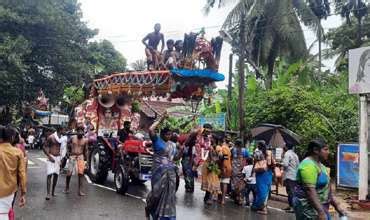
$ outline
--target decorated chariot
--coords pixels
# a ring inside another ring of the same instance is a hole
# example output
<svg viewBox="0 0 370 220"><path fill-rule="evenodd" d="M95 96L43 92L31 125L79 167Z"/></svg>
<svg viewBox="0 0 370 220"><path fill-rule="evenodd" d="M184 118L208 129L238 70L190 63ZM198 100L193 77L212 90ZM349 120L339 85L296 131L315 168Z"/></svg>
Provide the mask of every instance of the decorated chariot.
<svg viewBox="0 0 370 220"><path fill-rule="evenodd" d="M122 128L124 121L130 121L133 132L145 130L145 126L140 117L140 108L137 104L144 100L151 99L164 99L168 101L179 99L186 103L199 103L206 96L208 92L215 88L215 82L224 81L224 76L218 71L222 42L222 38L216 38L208 42L202 35L192 33L185 36L181 57L178 68L149 71L135 71L120 73L116 73L94 80L89 97L86 101L76 108L75 115L78 122L83 123L89 122L94 127L98 137L97 142L90 147L89 166L89 175L94 182L104 182L110 169L115 173L115 184L118 192L125 193L129 182L143 182L150 179L151 158L150 141L144 138L140 140L132 138L124 143L119 143L116 136L118 130ZM196 107L191 110L196 111Z"/></svg>

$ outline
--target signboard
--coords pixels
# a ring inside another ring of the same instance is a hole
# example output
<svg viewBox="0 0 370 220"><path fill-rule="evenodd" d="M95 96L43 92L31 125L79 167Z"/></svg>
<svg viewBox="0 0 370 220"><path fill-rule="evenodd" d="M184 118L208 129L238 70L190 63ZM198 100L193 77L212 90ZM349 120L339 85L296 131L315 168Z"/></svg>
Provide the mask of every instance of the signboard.
<svg viewBox="0 0 370 220"><path fill-rule="evenodd" d="M352 49L354 50L349 50L349 93L352 94L361 94L370 93L370 47L362 47L364 48Z"/></svg>
<svg viewBox="0 0 370 220"><path fill-rule="evenodd" d="M283 148L276 148L275 151L275 160L280 161L284 158L282 158L283 154Z"/></svg>
<svg viewBox="0 0 370 220"><path fill-rule="evenodd" d="M207 123L212 125L214 130L225 130L225 121L226 113L217 113L219 114L215 114L207 116L200 116L199 119L199 124L202 126Z"/></svg>
<svg viewBox="0 0 370 220"><path fill-rule="evenodd" d="M357 144L340 144L338 145L337 156L337 178L338 186L354 188L358 188L359 180L359 145Z"/></svg>

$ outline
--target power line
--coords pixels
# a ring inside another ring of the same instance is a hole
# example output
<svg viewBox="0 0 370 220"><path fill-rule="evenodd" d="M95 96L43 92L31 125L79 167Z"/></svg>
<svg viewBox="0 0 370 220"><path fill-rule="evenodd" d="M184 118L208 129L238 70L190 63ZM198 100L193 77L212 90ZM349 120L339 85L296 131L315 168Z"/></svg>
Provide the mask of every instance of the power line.
<svg viewBox="0 0 370 220"><path fill-rule="evenodd" d="M269 17L269 19L276 17L283 17L283 16L297 13L299 11L304 11L304 9L299 9L301 10L297 10L290 12L280 14ZM209 29L214 28L219 28L223 26L224 25L213 25L211 26L207 26L190 29L190 31L199 30L203 28ZM182 32L179 30L171 30L173 31L168 31L162 32L163 34L180 33ZM124 35L114 35L110 36L104 36L107 38L115 38L124 37ZM317 6L319 7L309 8L309 10L321 8L323 6ZM256 12L260 13L262 13L265 11L261 10ZM329 2L329 4L335 4L335 2ZM345 4L343 3L339 4L342 6ZM268 18L263 18L259 20L267 19ZM235 23L237 23L236 21Z"/></svg>
<svg viewBox="0 0 370 220"><path fill-rule="evenodd" d="M259 20L261 21L268 19L277 18L278 17L282 17L286 15L299 13L304 11L304 9L299 9L301 10L294 10L294 11L281 14L273 16L268 18L263 18ZM191 29L191 31L195 30L199 30L203 28L207 29L216 28L220 28L224 25L215 25L211 26L208 26L195 28ZM312 18L311 17L312 16L308 16L303 18L311 18L311 19L304 19L302 18L304 17L300 17L300 22L315 21L319 19L316 17ZM174 30L172 31L163 32L161 33L168 34L179 34L183 33L179 30ZM266 25L256 28L256 30L261 30L266 29L271 26L275 26L275 24L268 24L270 25ZM130 40L120 41L120 43L132 42L136 41L140 38L138 37L137 36L135 40ZM117 35L113 36L106 36L103 38L119 38L120 36L121 35ZM286 23L282 23L279 27L286 25L292 25L292 23L288 22ZM341 14L342 13L333 13L326 16L328 17ZM362 7L362 8L350 10L350 11L354 11L359 10L366 8L367 7ZM340 7L344 6L345 3L340 3L342 4L336 5L336 7ZM311 10L316 8L320 8L323 6L317 6L319 7L309 8L309 10ZM335 2L329 2L329 4L335 4ZM238 22L233 22L234 25L238 24ZM259 12L264 12L262 11L261 11ZM232 26L230 25L229 25L227 26Z"/></svg>

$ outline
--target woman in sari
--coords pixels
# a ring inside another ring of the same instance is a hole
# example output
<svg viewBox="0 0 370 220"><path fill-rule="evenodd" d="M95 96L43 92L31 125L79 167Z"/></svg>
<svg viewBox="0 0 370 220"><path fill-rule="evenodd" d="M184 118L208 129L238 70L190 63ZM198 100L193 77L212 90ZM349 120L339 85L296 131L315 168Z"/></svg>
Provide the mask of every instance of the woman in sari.
<svg viewBox="0 0 370 220"><path fill-rule="evenodd" d="M221 189L219 176L221 172L219 166L218 167L219 160L219 156L217 150L218 143L213 143L211 148L209 150L208 156L203 164L202 169L202 179L201 190L205 191L206 193L205 192L204 202L208 204L212 204L212 198L217 198L218 195L221 194Z"/></svg>
<svg viewBox="0 0 370 220"><path fill-rule="evenodd" d="M297 185L295 189L293 201L296 217L297 220L317 219L322 220L330 220L331 218L329 212L329 206L332 205L341 217L346 215L343 209L341 209L338 203L332 195L330 184L330 176L328 170L322 163L328 159L329 153L329 149L324 140L314 140L309 143L308 148L307 157L298 165L297 180Z"/></svg>
<svg viewBox="0 0 370 220"><path fill-rule="evenodd" d="M184 179L185 181L185 188L187 193L194 193L194 178L198 178L198 173L197 169L203 164L204 160L208 154L208 151L211 145L211 141L210 134L212 130L212 126L208 124L204 124L203 128L197 129L191 132L184 143L183 155L181 163L182 163Z"/></svg>
<svg viewBox="0 0 370 220"><path fill-rule="evenodd" d="M236 204L241 205L242 205L243 201L243 190L245 189L245 185L244 178L242 171L244 167L245 163L245 159L249 157L249 153L247 149L242 147L242 141L238 139L235 143L235 147L233 148L231 153L232 157L232 168L231 185L234 195L234 200Z"/></svg>
<svg viewBox="0 0 370 220"><path fill-rule="evenodd" d="M256 178L256 186L257 188L256 197L253 202L251 209L258 212L257 213L267 215L267 203L271 188L273 175L272 171L275 165L274 160L272 156L272 152L268 150L266 145L262 140L257 143L257 149L254 154L254 161L255 161L254 165L253 172L255 172Z"/></svg>
<svg viewBox="0 0 370 220"><path fill-rule="evenodd" d="M171 159L175 154L175 149L172 142L170 140L172 133L169 128L163 128L158 136L155 131L158 126L163 120L167 114L165 114L149 128L150 137L153 143L153 148L154 152L153 159L152 174L151 185L152 189L147 198L147 205L145 209L147 218L150 219L150 215L155 220L176 220L176 202L175 198L176 188L176 166Z"/></svg>

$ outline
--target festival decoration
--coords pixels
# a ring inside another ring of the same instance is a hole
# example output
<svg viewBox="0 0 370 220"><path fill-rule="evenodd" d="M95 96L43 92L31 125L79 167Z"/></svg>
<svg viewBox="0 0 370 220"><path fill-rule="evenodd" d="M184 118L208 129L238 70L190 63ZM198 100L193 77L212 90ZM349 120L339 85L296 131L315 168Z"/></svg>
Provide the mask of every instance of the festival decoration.
<svg viewBox="0 0 370 220"><path fill-rule="evenodd" d="M87 117L99 131L108 129L116 131L122 127L124 121L131 121L131 125L134 130L139 129L140 115L136 112L132 112L132 100L139 100L145 97L163 97L169 100L176 98L180 98L191 104L193 112L196 112L201 101L205 96L210 97L210 90L215 87L214 83L218 81L223 81L225 77L221 73L217 73L218 69L222 44L222 38L218 37L208 41L204 38L204 30L198 33L185 34L184 43L182 48L181 57L176 68L162 70L138 71L119 73L114 73L108 76L94 80L89 99L75 110L79 122L84 122Z"/></svg>

